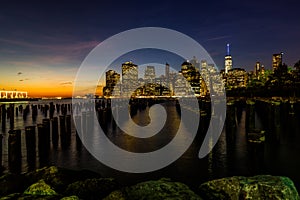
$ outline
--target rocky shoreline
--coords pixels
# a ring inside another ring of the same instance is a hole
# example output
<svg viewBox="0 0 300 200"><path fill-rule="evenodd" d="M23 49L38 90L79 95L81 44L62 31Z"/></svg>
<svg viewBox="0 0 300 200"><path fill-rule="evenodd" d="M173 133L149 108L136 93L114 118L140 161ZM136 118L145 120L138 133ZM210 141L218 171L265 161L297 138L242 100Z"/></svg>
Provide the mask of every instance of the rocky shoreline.
<svg viewBox="0 0 300 200"><path fill-rule="evenodd" d="M191 190L188 186L183 183L173 181L169 179L165 178L138 183L138 184L124 187L119 184L112 178L104 178L97 173L85 170L77 171L59 168L54 166L46 167L30 172L18 175L9 173L5 174L0 177L0 200L9 199L49 199L54 200L58 199L69 200L84 199L93 200L100 199L111 200L170 199L206 199L210 200L215 199L290 199L300 200L299 195L292 181L288 177L264 175L260 175L252 177L245 177L237 176L208 181L199 185L195 191Z"/></svg>

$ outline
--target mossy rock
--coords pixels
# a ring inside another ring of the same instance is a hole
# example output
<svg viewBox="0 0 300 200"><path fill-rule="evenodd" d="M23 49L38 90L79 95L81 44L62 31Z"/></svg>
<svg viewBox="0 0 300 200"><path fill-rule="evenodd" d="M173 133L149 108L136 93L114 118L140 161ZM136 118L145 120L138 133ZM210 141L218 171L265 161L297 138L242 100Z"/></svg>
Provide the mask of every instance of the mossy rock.
<svg viewBox="0 0 300 200"><path fill-rule="evenodd" d="M75 170L71 170L55 167L57 166L49 166L51 167L46 167L30 172L25 175L27 182L31 184L38 181L38 180L42 179L48 184L52 186L56 191L60 193L64 191L69 184L74 182L77 181L84 180L90 178L98 178L102 177L98 174L94 172L86 170L77 171Z"/></svg>
<svg viewBox="0 0 300 200"><path fill-rule="evenodd" d="M78 197L74 195L72 195L74 196L64 197L59 200L80 200L79 197Z"/></svg>
<svg viewBox="0 0 300 200"><path fill-rule="evenodd" d="M103 199L104 200L126 200L126 196L121 190L118 190L111 192L108 196Z"/></svg>
<svg viewBox="0 0 300 200"><path fill-rule="evenodd" d="M47 185L43 179L32 185L24 191L24 194L27 195L31 195L36 196L34 195L41 196L48 196L57 195L57 194L48 184Z"/></svg>
<svg viewBox="0 0 300 200"><path fill-rule="evenodd" d="M197 195L191 190L190 190L188 186L182 183L178 182L173 182L169 179L159 179L161 180L154 181L150 181L139 183L133 186L128 187L124 189L127 199L134 200L150 200L171 199L188 199L193 200L200 199L198 200L202 199Z"/></svg>
<svg viewBox="0 0 300 200"><path fill-rule="evenodd" d="M284 199L299 200L299 196L297 191L293 183L289 178L285 177L265 175L258 175L260 176L248 177L233 177L225 178L209 181L200 185L199 192L203 198L210 200L215 199L230 199L234 200L245 199Z"/></svg>
<svg viewBox="0 0 300 200"><path fill-rule="evenodd" d="M91 199L89 200L95 199L99 199L103 198L109 194L111 192L117 189L118 185L113 178L103 178L95 179L97 178L93 179L87 179L83 181L79 181L69 184L65 192L65 194L70 195L75 195L83 199Z"/></svg>
<svg viewBox="0 0 300 200"><path fill-rule="evenodd" d="M202 197L205 197L205 199L238 199L239 197L239 193L241 189L240 182L245 177L228 177L230 178L226 178L209 181L205 183L203 183L200 187L200 193Z"/></svg>

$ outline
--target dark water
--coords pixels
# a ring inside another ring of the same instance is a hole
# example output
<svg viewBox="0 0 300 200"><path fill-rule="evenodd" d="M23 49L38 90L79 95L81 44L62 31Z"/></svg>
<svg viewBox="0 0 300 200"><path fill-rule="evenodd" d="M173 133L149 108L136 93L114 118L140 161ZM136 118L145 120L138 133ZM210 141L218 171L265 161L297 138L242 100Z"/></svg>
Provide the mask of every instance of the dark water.
<svg viewBox="0 0 300 200"><path fill-rule="evenodd" d="M290 177L295 183L298 189L300 185L300 144L300 130L299 117L297 113L293 115L286 113L280 113L281 117L279 122L280 128L280 140L276 142L267 142L263 145L258 147L249 146L246 137L246 109L240 106L237 110L236 119L237 127L234 134L235 140L229 140L226 136L225 127L218 142L209 155L202 159L198 159L198 154L201 144L201 140L196 138L188 150L176 161L167 167L154 172L139 174L135 174L120 172L110 168L100 163L82 146L76 140L76 135L74 125L72 124L71 144L64 148L60 142L56 148L51 144L49 155L46 159L46 163L40 164L38 155L35 163L28 164L26 157L25 135L24 132L25 126L40 124L45 117L39 109L36 121L32 120L30 114L25 122L22 115L15 116L15 129L22 129L21 146L22 152L21 171L25 172L31 169L41 167L44 165L56 165L62 167L73 169L87 169L95 171L106 177L114 177L123 184L131 184L145 180L167 177L186 183L192 187L196 187L204 181L229 176L248 176L260 174L267 174L285 176ZM176 133L180 121L180 117L174 105L166 105L168 116L167 122L163 130L156 136L144 141L140 140L135 140L117 128L114 130L110 123L106 133L112 142L121 147L136 152L143 152L158 149L170 142ZM3 135L3 147L2 158L5 171L10 171L8 160L8 138L9 120L6 121L6 130L0 130ZM147 109L138 110L133 117L134 121L138 124L143 125L149 122ZM267 130L265 123L266 113L256 111L255 123L256 129ZM50 102L44 101L30 102L30 104L47 104ZM53 101L60 104L71 103L70 100ZM15 107L21 104L26 105L28 103L15 103ZM54 116L61 115L55 112Z"/></svg>

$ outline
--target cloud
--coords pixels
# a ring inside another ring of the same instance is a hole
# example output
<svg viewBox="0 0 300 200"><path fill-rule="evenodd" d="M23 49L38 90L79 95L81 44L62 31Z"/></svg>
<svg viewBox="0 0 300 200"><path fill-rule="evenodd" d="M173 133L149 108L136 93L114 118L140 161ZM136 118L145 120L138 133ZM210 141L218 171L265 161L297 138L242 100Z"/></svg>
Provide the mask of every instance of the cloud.
<svg viewBox="0 0 300 200"><path fill-rule="evenodd" d="M27 42L15 40L0 38L0 42L2 42L10 44L24 47L29 48L33 48L39 50L47 50L57 52L57 51L62 52L80 51L81 50L90 49L94 47L100 43L99 41L83 41L75 42L67 44L62 43L56 44L50 43L44 44L40 44Z"/></svg>
<svg viewBox="0 0 300 200"><path fill-rule="evenodd" d="M17 74L18 76L24 73L21 72L18 72Z"/></svg>
<svg viewBox="0 0 300 200"><path fill-rule="evenodd" d="M211 41L220 40L232 37L229 35L222 35L224 36L220 36L207 39L204 41Z"/></svg>
<svg viewBox="0 0 300 200"><path fill-rule="evenodd" d="M70 81L66 82L63 82L59 84L61 85L72 85L72 82Z"/></svg>
<svg viewBox="0 0 300 200"><path fill-rule="evenodd" d="M22 81L21 82L25 80L21 79L18 81Z"/></svg>

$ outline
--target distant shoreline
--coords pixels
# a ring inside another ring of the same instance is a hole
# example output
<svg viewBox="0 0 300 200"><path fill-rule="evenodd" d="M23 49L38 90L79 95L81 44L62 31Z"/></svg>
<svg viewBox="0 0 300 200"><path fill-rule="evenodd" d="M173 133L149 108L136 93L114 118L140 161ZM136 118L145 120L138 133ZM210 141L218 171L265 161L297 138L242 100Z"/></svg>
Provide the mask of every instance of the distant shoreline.
<svg viewBox="0 0 300 200"><path fill-rule="evenodd" d="M41 99L39 98L16 98L12 99L0 99L1 104L2 103L9 102L22 102L33 101L37 101Z"/></svg>

